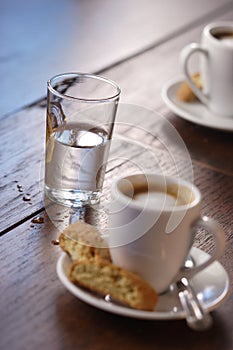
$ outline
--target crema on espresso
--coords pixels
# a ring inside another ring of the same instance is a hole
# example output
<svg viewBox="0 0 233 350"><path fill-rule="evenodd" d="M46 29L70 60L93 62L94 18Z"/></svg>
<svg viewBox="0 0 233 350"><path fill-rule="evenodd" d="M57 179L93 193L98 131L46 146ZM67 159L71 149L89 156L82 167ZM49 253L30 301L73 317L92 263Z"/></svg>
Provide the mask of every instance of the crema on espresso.
<svg viewBox="0 0 233 350"><path fill-rule="evenodd" d="M169 185L166 189L158 188L153 188L148 189L148 186L139 186L135 187L132 196L132 200L143 206L146 204L153 207L168 207L181 206L189 204L193 200L193 196L191 192L187 188L179 186L173 185Z"/></svg>

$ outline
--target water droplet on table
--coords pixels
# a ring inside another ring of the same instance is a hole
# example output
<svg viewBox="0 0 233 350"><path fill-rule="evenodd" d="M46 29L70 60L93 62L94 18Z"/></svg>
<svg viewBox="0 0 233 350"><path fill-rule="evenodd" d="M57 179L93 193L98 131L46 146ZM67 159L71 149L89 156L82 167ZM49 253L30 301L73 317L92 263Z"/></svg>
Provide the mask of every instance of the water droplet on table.
<svg viewBox="0 0 233 350"><path fill-rule="evenodd" d="M23 192L23 189L21 184L17 184L17 187L19 192Z"/></svg>
<svg viewBox="0 0 233 350"><path fill-rule="evenodd" d="M40 224L44 223L44 218L39 216L36 217L31 220L32 223Z"/></svg>
<svg viewBox="0 0 233 350"><path fill-rule="evenodd" d="M59 240L53 240L50 242L54 245L59 245Z"/></svg>

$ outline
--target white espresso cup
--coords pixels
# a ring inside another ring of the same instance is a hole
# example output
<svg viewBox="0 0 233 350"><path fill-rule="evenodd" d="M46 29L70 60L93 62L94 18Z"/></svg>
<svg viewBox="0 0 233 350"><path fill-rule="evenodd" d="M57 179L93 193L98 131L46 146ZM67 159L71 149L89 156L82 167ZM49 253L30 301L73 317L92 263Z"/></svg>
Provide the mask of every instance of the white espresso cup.
<svg viewBox="0 0 233 350"><path fill-rule="evenodd" d="M180 179L154 174L137 174L120 178L112 186L112 198L109 215L109 231L108 242L113 263L138 274L153 286L158 293L162 293L168 289L171 283L182 277L191 277L208 266L223 254L225 243L225 234L215 220L205 217L201 217L201 192L192 184ZM213 251L208 260L201 264L189 269L182 269L192 247L198 227L202 227L212 234L215 242Z"/></svg>
<svg viewBox="0 0 233 350"><path fill-rule="evenodd" d="M233 21L231 21L212 23L206 26L202 32L201 43L192 43L184 47L180 54L180 58L182 70L187 80L189 86L202 103L206 105L211 111L220 116L233 117ZM202 90L199 89L192 80L188 71L188 64L190 57L195 53L200 53L200 73L203 86Z"/></svg>

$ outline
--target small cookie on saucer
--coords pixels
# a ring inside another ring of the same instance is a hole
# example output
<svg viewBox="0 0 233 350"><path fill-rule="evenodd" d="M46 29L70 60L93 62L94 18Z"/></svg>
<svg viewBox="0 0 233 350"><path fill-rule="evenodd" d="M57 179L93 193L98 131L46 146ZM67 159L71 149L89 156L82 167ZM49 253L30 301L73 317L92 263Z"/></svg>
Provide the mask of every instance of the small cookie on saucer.
<svg viewBox="0 0 233 350"><path fill-rule="evenodd" d="M191 102L197 100L197 98L185 80L181 84L177 93L178 98L182 101L185 102ZM199 89L202 89L203 86L202 85L201 78L199 73L195 73L192 77L193 82L196 84Z"/></svg>
<svg viewBox="0 0 233 350"><path fill-rule="evenodd" d="M67 252L73 261L77 260L88 259L99 259L104 260L111 261L110 253L106 242L101 236L98 230L94 227L81 221L77 221L69 226L60 234L59 239L59 245L63 251Z"/></svg>
<svg viewBox="0 0 233 350"><path fill-rule="evenodd" d="M135 274L129 271L103 260L86 260L79 260L73 263L70 270L70 280L76 284L104 296L109 295L114 300L136 309L152 311L157 303L158 296L155 290L145 281Z"/></svg>

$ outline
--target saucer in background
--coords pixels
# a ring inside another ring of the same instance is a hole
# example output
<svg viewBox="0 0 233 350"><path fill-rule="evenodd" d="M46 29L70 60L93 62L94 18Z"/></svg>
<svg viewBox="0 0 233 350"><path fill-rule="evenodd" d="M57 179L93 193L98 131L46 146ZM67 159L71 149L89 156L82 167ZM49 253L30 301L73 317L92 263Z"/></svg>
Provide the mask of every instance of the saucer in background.
<svg viewBox="0 0 233 350"><path fill-rule="evenodd" d="M215 129L231 132L233 131L233 118L218 116L214 114L203 104L198 100L191 102L183 102L177 97L177 93L181 83L184 79L180 78L176 78L178 79L168 81L162 89L161 94L163 100L168 107L177 115L184 119L200 125Z"/></svg>

